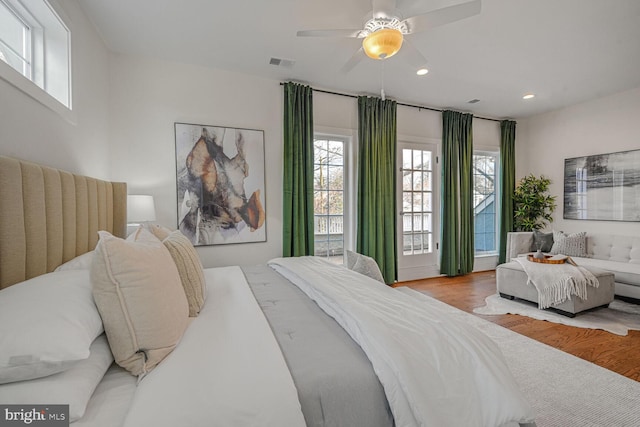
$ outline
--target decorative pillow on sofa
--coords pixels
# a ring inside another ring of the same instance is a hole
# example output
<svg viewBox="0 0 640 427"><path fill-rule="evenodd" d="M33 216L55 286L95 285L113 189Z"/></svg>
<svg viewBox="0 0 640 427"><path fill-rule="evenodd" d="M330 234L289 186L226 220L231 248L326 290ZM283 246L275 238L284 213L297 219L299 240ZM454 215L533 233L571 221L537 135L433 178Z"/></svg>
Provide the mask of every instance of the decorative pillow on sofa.
<svg viewBox="0 0 640 427"><path fill-rule="evenodd" d="M346 252L347 268L367 276L382 283L385 283L384 279L378 265L374 259L370 257L348 250Z"/></svg>
<svg viewBox="0 0 640 427"><path fill-rule="evenodd" d="M206 286L203 269L200 259L194 247L187 237L183 235L181 231L177 230L169 234L162 242L171 255L176 265L187 299L189 306L189 317L196 317L199 313L204 303L206 295Z"/></svg>
<svg viewBox="0 0 640 427"><path fill-rule="evenodd" d="M27 381L23 381L0 385L0 401L4 404L20 404L24 405L43 404L69 404L69 410L70 422L74 422L84 415L87 405L95 389L114 360L106 338L103 333L91 344L89 358L80 361L67 370L56 374Z"/></svg>
<svg viewBox="0 0 640 427"><path fill-rule="evenodd" d="M553 233L543 233L537 230L533 230L533 241L531 250L534 251L540 250L543 252L550 252L552 248L554 240L553 239Z"/></svg>
<svg viewBox="0 0 640 427"><path fill-rule="evenodd" d="M88 357L91 344L103 331L102 322L93 300L88 269L48 273L9 287L0 292L0 384L38 378L64 371Z"/></svg>
<svg viewBox="0 0 640 427"><path fill-rule="evenodd" d="M561 254L569 256L582 257L587 257L586 248L586 232L573 233L568 235L563 233L562 231L557 231L553 230L553 240L554 242L550 252L552 254Z"/></svg>
<svg viewBox="0 0 640 427"><path fill-rule="evenodd" d="M118 364L135 375L142 376L151 370L173 350L187 327L189 308L176 266L165 246L147 230L140 228L125 240L113 236L104 230L99 232L100 237L91 269L91 279L93 286L93 294L100 313L111 349Z"/></svg>

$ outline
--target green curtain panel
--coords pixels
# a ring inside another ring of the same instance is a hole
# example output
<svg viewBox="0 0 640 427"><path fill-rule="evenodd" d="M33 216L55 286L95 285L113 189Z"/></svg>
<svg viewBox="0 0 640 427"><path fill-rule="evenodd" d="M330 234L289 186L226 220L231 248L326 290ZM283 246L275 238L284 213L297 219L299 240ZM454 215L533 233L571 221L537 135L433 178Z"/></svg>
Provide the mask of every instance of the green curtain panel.
<svg viewBox="0 0 640 427"><path fill-rule="evenodd" d="M284 159L283 202L283 257L314 255L314 221L313 198L313 113L312 90L309 86L289 82L284 84Z"/></svg>
<svg viewBox="0 0 640 427"><path fill-rule="evenodd" d="M389 100L384 101L379 98L367 97L358 97L359 136L357 230L357 251L375 259L379 266L386 283L390 284L397 281L396 176L397 127L396 120L397 102Z"/></svg>
<svg viewBox="0 0 640 427"><path fill-rule="evenodd" d="M513 196L515 189L515 147L516 125L515 121L504 120L500 122L501 135L500 152L500 183L501 193L500 216L499 239L499 263L506 263L506 249L507 233L513 230L514 210L513 201Z"/></svg>
<svg viewBox="0 0 640 427"><path fill-rule="evenodd" d="M440 273L449 276L469 273L473 270L474 256L473 193L473 176L472 172L473 152L472 127L473 115L448 110L443 112L443 142L442 189L441 252Z"/></svg>

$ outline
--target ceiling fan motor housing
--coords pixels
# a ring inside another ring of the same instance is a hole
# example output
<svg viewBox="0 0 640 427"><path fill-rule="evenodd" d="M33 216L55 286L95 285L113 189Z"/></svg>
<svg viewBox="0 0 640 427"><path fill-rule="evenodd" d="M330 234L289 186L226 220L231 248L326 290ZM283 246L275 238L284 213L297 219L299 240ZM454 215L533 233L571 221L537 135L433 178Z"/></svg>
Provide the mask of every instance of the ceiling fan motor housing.
<svg viewBox="0 0 640 427"><path fill-rule="evenodd" d="M401 48L403 41L403 35L399 29L383 28L371 33L364 38L363 43L363 49L367 56L374 59L386 59L396 54Z"/></svg>

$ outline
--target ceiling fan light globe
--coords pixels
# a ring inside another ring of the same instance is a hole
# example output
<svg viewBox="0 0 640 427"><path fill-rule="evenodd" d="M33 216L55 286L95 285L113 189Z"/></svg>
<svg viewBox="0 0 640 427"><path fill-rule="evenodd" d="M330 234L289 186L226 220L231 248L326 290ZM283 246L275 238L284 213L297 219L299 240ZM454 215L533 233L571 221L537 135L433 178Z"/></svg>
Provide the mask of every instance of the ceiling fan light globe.
<svg viewBox="0 0 640 427"><path fill-rule="evenodd" d="M363 39L363 49L367 56L373 59L386 59L396 54L401 48L403 40L403 35L398 29L385 28L375 31Z"/></svg>

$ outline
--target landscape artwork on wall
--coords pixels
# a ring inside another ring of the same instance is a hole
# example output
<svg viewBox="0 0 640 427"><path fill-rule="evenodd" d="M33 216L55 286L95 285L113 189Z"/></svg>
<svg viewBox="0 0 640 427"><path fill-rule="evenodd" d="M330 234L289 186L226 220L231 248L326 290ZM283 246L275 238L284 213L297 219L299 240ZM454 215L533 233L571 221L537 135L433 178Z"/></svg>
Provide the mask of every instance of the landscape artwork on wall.
<svg viewBox="0 0 640 427"><path fill-rule="evenodd" d="M263 131L257 130L179 123L175 123L178 227L196 246L266 241L264 138Z"/></svg>
<svg viewBox="0 0 640 427"><path fill-rule="evenodd" d="M624 221L640 221L640 150L621 152L565 159L564 180L564 219L601 220Z"/></svg>

